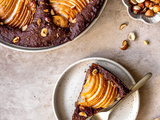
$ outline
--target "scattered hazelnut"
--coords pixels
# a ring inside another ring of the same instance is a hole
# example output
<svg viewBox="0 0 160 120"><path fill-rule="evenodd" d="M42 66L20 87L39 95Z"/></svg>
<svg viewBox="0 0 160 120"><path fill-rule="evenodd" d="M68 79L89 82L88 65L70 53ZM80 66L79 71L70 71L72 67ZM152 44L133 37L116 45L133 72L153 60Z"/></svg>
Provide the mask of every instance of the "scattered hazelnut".
<svg viewBox="0 0 160 120"><path fill-rule="evenodd" d="M48 33L48 29L47 28L43 28L41 31L41 35L42 37L46 37Z"/></svg>
<svg viewBox="0 0 160 120"><path fill-rule="evenodd" d="M122 43L123 47L121 47L121 50L126 50L128 47L129 46L127 41L125 39Z"/></svg>
<svg viewBox="0 0 160 120"><path fill-rule="evenodd" d="M139 3L142 3L146 0L136 0L138 4Z"/></svg>
<svg viewBox="0 0 160 120"><path fill-rule="evenodd" d="M160 4L160 0L149 0L155 3L156 4Z"/></svg>
<svg viewBox="0 0 160 120"><path fill-rule="evenodd" d="M148 8L149 8L150 2L151 1L145 1L145 7Z"/></svg>
<svg viewBox="0 0 160 120"><path fill-rule="evenodd" d="M130 3L133 5L137 5L137 1L135 0L130 0Z"/></svg>
<svg viewBox="0 0 160 120"><path fill-rule="evenodd" d="M142 9L145 7L143 3L138 3L137 5Z"/></svg>
<svg viewBox="0 0 160 120"><path fill-rule="evenodd" d="M50 12L49 11L48 9L46 9L42 11L46 12Z"/></svg>
<svg viewBox="0 0 160 120"><path fill-rule="evenodd" d="M40 26L41 22L41 21L40 17L37 21L37 25Z"/></svg>
<svg viewBox="0 0 160 120"><path fill-rule="evenodd" d="M53 9L51 9L50 13L52 14L50 15L55 15L55 13Z"/></svg>
<svg viewBox="0 0 160 120"><path fill-rule="evenodd" d="M141 7L140 7L136 5L137 6L134 6L133 5L132 10L134 14L138 14L141 10Z"/></svg>
<svg viewBox="0 0 160 120"><path fill-rule="evenodd" d="M149 45L149 42L145 40L144 39L144 44L147 45Z"/></svg>
<svg viewBox="0 0 160 120"><path fill-rule="evenodd" d="M134 41L136 38L136 37L135 33L132 32L128 34L128 40Z"/></svg>
<svg viewBox="0 0 160 120"><path fill-rule="evenodd" d="M160 12L160 6L158 5L154 5L153 8L154 13Z"/></svg>
<svg viewBox="0 0 160 120"><path fill-rule="evenodd" d="M28 26L29 25L26 25L22 27L22 31L26 31L26 30Z"/></svg>
<svg viewBox="0 0 160 120"><path fill-rule="evenodd" d="M76 23L76 18L74 19L70 19L68 20L72 23Z"/></svg>
<svg viewBox="0 0 160 120"><path fill-rule="evenodd" d="M57 33L56 35L58 39L59 35L59 34Z"/></svg>
<svg viewBox="0 0 160 120"><path fill-rule="evenodd" d="M44 4L44 2L42 1L40 1L40 4Z"/></svg>
<svg viewBox="0 0 160 120"><path fill-rule="evenodd" d="M45 17L45 21L48 22L52 21L51 20L51 18L49 17Z"/></svg>
<svg viewBox="0 0 160 120"><path fill-rule="evenodd" d="M145 16L150 17L151 17L155 14L154 13L153 11L149 9L149 11L148 9L145 13Z"/></svg>
<svg viewBox="0 0 160 120"><path fill-rule="evenodd" d="M95 76L97 73L98 72L97 69L94 69L92 72L93 75Z"/></svg>
<svg viewBox="0 0 160 120"><path fill-rule="evenodd" d="M121 30L128 25L126 23L122 23L124 24L121 24L119 29Z"/></svg>
<svg viewBox="0 0 160 120"><path fill-rule="evenodd" d="M2 22L0 22L0 25L4 25L4 23Z"/></svg>
<svg viewBox="0 0 160 120"><path fill-rule="evenodd" d="M31 1L30 3L30 7L35 8L36 8L36 2L35 1Z"/></svg>
<svg viewBox="0 0 160 120"><path fill-rule="evenodd" d="M79 115L82 116L87 117L87 114L84 112L80 112Z"/></svg>
<svg viewBox="0 0 160 120"><path fill-rule="evenodd" d="M80 105L79 107L81 110L85 110L85 107L84 107Z"/></svg>
<svg viewBox="0 0 160 120"><path fill-rule="evenodd" d="M15 37L13 40L13 43L15 43L19 42L20 37L19 39L19 37Z"/></svg>

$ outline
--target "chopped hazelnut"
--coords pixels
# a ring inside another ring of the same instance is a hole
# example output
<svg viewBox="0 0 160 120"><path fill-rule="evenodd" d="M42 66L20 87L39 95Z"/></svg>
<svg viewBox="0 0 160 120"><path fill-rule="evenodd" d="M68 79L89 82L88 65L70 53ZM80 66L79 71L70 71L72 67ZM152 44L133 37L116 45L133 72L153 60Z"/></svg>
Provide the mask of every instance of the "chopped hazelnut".
<svg viewBox="0 0 160 120"><path fill-rule="evenodd" d="M49 11L48 9L46 9L42 11L46 12L50 12Z"/></svg>
<svg viewBox="0 0 160 120"><path fill-rule="evenodd" d="M22 31L26 31L26 30L28 26L29 25L26 25L22 27Z"/></svg>
<svg viewBox="0 0 160 120"><path fill-rule="evenodd" d="M87 114L84 112L80 112L79 115L82 116L87 117Z"/></svg>
<svg viewBox="0 0 160 120"><path fill-rule="evenodd" d="M85 107L84 106L80 106L78 107L82 110L85 110Z"/></svg>
<svg viewBox="0 0 160 120"><path fill-rule="evenodd" d="M40 4L44 4L44 2L42 1L40 1Z"/></svg>
<svg viewBox="0 0 160 120"><path fill-rule="evenodd" d="M40 17L37 21L37 25L40 26L41 21Z"/></svg>
<svg viewBox="0 0 160 120"><path fill-rule="evenodd" d="M42 37L46 37L48 33L48 29L47 28L43 28L41 31L41 35Z"/></svg>
<svg viewBox="0 0 160 120"><path fill-rule="evenodd" d="M123 47L121 47L121 50L126 50L128 47L129 46L127 41L125 39L122 43Z"/></svg>
<svg viewBox="0 0 160 120"><path fill-rule="evenodd" d="M13 40L13 43L15 43L19 42L20 37L19 39L19 37L15 37Z"/></svg>
<svg viewBox="0 0 160 120"><path fill-rule="evenodd" d="M50 13L52 14L50 15L55 15L55 13L53 9L51 9Z"/></svg>
<svg viewBox="0 0 160 120"><path fill-rule="evenodd" d="M149 45L149 42L145 40L144 39L144 44L147 45Z"/></svg>
<svg viewBox="0 0 160 120"><path fill-rule="evenodd" d="M4 23L2 22L0 22L0 25L4 25Z"/></svg>
<svg viewBox="0 0 160 120"><path fill-rule="evenodd" d="M98 72L97 68L96 70L95 68L92 72L93 75L96 75Z"/></svg>

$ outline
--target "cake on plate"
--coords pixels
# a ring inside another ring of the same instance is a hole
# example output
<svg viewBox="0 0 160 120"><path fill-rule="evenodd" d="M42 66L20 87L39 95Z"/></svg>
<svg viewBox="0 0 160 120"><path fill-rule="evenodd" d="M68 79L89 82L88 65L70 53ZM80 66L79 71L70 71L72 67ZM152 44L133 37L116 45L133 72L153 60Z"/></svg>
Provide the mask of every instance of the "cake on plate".
<svg viewBox="0 0 160 120"><path fill-rule="evenodd" d="M97 113L104 108L108 107L114 103L115 101L119 100L125 96L129 93L129 90L127 86L117 77L107 70L101 66L97 64L93 63L87 71L83 87L82 86L82 91L81 91L77 101L76 100L75 107L76 107L74 113L72 117L72 120L84 120L90 116Z"/></svg>
<svg viewBox="0 0 160 120"><path fill-rule="evenodd" d="M56 46L72 40L88 27L90 24L98 14L98 13L102 6L105 0L0 0L0 40L6 41L6 42L17 45L27 47L37 47Z"/></svg>

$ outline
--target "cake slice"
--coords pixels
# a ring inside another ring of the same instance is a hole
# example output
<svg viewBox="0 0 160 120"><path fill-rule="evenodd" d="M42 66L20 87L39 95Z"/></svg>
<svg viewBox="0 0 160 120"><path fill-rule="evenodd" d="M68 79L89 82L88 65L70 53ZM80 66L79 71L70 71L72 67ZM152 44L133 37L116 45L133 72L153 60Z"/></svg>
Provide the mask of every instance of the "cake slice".
<svg viewBox="0 0 160 120"><path fill-rule="evenodd" d="M125 84L118 78L110 72L104 68L97 64L93 63L90 67L87 72L82 90L75 105L76 108L72 117L72 120L84 120L90 116L97 113L104 108L105 108L111 105L116 101L122 98L126 95L128 94L129 90Z"/></svg>

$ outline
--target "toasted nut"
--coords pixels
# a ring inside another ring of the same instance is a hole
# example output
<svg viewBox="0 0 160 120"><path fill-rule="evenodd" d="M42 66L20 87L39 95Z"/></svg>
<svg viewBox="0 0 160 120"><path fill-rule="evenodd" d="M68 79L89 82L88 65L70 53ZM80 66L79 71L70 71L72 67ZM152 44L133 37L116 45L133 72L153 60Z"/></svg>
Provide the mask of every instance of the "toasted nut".
<svg viewBox="0 0 160 120"><path fill-rule="evenodd" d="M141 10L141 6L140 8L137 4L136 6L134 6L133 5L132 10L134 14L138 14Z"/></svg>
<svg viewBox="0 0 160 120"><path fill-rule="evenodd" d="M128 25L126 23L122 23L124 24L121 24L119 29L121 30Z"/></svg>
<svg viewBox="0 0 160 120"><path fill-rule="evenodd" d="M26 30L28 26L29 25L26 25L22 27L22 31L26 31Z"/></svg>
<svg viewBox="0 0 160 120"><path fill-rule="evenodd" d="M4 23L2 22L0 22L0 25L4 25Z"/></svg>
<svg viewBox="0 0 160 120"><path fill-rule="evenodd" d="M61 16L57 15L55 16L53 16L53 23L57 25L58 26L63 27L63 28L68 26L68 20Z"/></svg>
<svg viewBox="0 0 160 120"><path fill-rule="evenodd" d="M147 0L148 1L145 1L144 5L145 3L145 7L149 8L149 6L151 2Z"/></svg>
<svg viewBox="0 0 160 120"><path fill-rule="evenodd" d="M145 8L144 8L139 12L143 14L147 11L147 10L146 6Z"/></svg>
<svg viewBox="0 0 160 120"><path fill-rule="evenodd" d="M156 4L152 2L150 2L149 9L152 10L153 10L153 6Z"/></svg>
<svg viewBox="0 0 160 120"><path fill-rule="evenodd" d="M160 6L158 5L154 5L153 8L154 13L160 12Z"/></svg>
<svg viewBox="0 0 160 120"><path fill-rule="evenodd" d="M144 39L144 44L147 45L149 45L149 42L145 40Z"/></svg>
<svg viewBox="0 0 160 120"><path fill-rule="evenodd" d="M121 47L122 50L126 50L128 47L129 46L127 41L125 39L122 43L123 47Z"/></svg>
<svg viewBox="0 0 160 120"><path fill-rule="evenodd" d="M139 3L142 3L146 1L144 0L135 0Z"/></svg>
<svg viewBox="0 0 160 120"><path fill-rule="evenodd" d="M82 110L85 110L85 107L81 106L78 107Z"/></svg>
<svg viewBox="0 0 160 120"><path fill-rule="evenodd" d="M40 1L40 4L44 4L44 2L42 1Z"/></svg>
<svg viewBox="0 0 160 120"><path fill-rule="evenodd" d="M13 43L15 43L19 42L20 37L19 39L19 37L15 37L13 40Z"/></svg>
<svg viewBox="0 0 160 120"><path fill-rule="evenodd" d="M49 12L49 9L44 9L46 10L42 10L45 12Z"/></svg>
<svg viewBox="0 0 160 120"><path fill-rule="evenodd" d="M40 17L37 21L37 25L40 26L41 22L41 21Z"/></svg>
<svg viewBox="0 0 160 120"><path fill-rule="evenodd" d="M76 18L74 19L69 19L69 22L74 23L76 23Z"/></svg>
<svg viewBox="0 0 160 120"><path fill-rule="evenodd" d="M95 68L92 72L93 75L96 75L98 72L97 68L96 70Z"/></svg>
<svg viewBox="0 0 160 120"><path fill-rule="evenodd" d="M79 115L82 116L87 117L87 114L84 112L80 112Z"/></svg>
<svg viewBox="0 0 160 120"><path fill-rule="evenodd" d="M149 0L155 3L156 4L160 4L160 0Z"/></svg>
<svg viewBox="0 0 160 120"><path fill-rule="evenodd" d="M133 5L137 5L137 1L135 0L130 0L130 3Z"/></svg>
<svg viewBox="0 0 160 120"><path fill-rule="evenodd" d="M46 37L48 33L48 29L47 28L43 28L41 31L41 35L42 37Z"/></svg>
<svg viewBox="0 0 160 120"><path fill-rule="evenodd" d="M50 15L55 15L55 13L53 9L51 9L50 13L52 14Z"/></svg>
<svg viewBox="0 0 160 120"><path fill-rule="evenodd" d="M141 6L141 10L142 9L145 7L143 3L139 3L137 4L140 8Z"/></svg>
<svg viewBox="0 0 160 120"><path fill-rule="evenodd" d="M59 34L57 33L56 35L58 39L59 35Z"/></svg>
<svg viewBox="0 0 160 120"><path fill-rule="evenodd" d="M48 22L52 21L51 20L51 18L49 17L45 17L45 21Z"/></svg>
<svg viewBox="0 0 160 120"><path fill-rule="evenodd" d="M145 16L150 17L151 17L155 14L154 13L153 11L149 9L149 10L146 11Z"/></svg>
<svg viewBox="0 0 160 120"><path fill-rule="evenodd" d="M134 41L136 38L136 37L135 33L132 32L128 34L128 40Z"/></svg>
<svg viewBox="0 0 160 120"><path fill-rule="evenodd" d="M30 7L35 8L36 8L36 2L35 1L31 1L30 3Z"/></svg>

